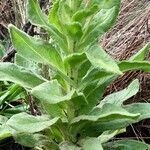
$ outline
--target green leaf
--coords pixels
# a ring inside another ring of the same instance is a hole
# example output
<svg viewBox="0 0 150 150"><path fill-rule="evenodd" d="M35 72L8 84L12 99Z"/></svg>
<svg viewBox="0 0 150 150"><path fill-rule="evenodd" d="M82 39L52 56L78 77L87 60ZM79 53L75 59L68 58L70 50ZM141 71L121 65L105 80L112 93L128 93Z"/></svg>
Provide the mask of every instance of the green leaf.
<svg viewBox="0 0 150 150"><path fill-rule="evenodd" d="M124 129L117 129L119 130L111 131L113 130L103 132L98 138L101 142L102 143L106 143L107 142L117 135L123 133L127 131Z"/></svg>
<svg viewBox="0 0 150 150"><path fill-rule="evenodd" d="M150 72L150 63L147 61L122 61L118 63L118 65L121 71L123 72L132 71L139 70L147 72Z"/></svg>
<svg viewBox="0 0 150 150"><path fill-rule="evenodd" d="M87 115L83 115L76 117L71 121L72 127L71 131L74 133L79 133L83 136L96 136L102 132L107 130L103 130L103 126L99 125L103 123L108 123L112 121L118 122L117 121L117 120L122 119L127 119L136 120L139 116L141 114L137 113L130 113L128 112L124 109L118 106L111 104L106 104L101 108L95 108L91 113ZM111 126L108 127L111 128ZM111 129L106 129L109 130ZM113 127L113 124L112 125Z"/></svg>
<svg viewBox="0 0 150 150"><path fill-rule="evenodd" d="M100 79L93 82L92 83L87 85L83 91L84 94L88 103L88 105L83 106L80 112L82 114L86 114L92 109L93 109L94 106L98 104L99 100L101 100L102 97L107 87L114 79L113 77L108 75L109 76L105 76L105 77L101 74L102 75L101 78L98 78ZM90 82L90 79L89 80Z"/></svg>
<svg viewBox="0 0 150 150"><path fill-rule="evenodd" d="M12 108L8 108L2 111L1 114L3 114L3 115L8 117L9 118L13 116L15 114L22 113L20 112L25 112L29 110L29 106L26 104L22 104L18 105Z"/></svg>
<svg viewBox="0 0 150 150"><path fill-rule="evenodd" d="M147 44L138 52L129 59L131 61L143 61L148 53L150 49L150 43Z"/></svg>
<svg viewBox="0 0 150 150"><path fill-rule="evenodd" d="M47 16L43 13L42 12L41 8L40 8L38 0L28 0L27 3L27 18L34 24L42 26L47 26Z"/></svg>
<svg viewBox="0 0 150 150"><path fill-rule="evenodd" d="M63 62L61 58L61 57L57 51L50 43L43 41L39 39L36 39L27 35L27 34L16 28L15 26L11 25L10 24L9 28L11 36L12 41L14 46L18 53L20 55L25 58L35 62L49 64L53 67L64 72L64 69Z"/></svg>
<svg viewBox="0 0 150 150"><path fill-rule="evenodd" d="M5 54L6 53L5 50L4 46L0 43L0 57L3 57Z"/></svg>
<svg viewBox="0 0 150 150"><path fill-rule="evenodd" d="M120 2L122 1L118 0L100 0L102 1L96 0L91 0L91 4L90 2L91 6L93 4L98 4L99 6L99 8L104 9L109 9L115 6L119 7L120 6Z"/></svg>
<svg viewBox="0 0 150 150"><path fill-rule="evenodd" d="M73 12L72 11L71 7L69 6L72 2L70 0L70 2L67 0L68 1L64 0L61 0L59 5L58 14L59 19L62 24L64 28L65 30L65 26L64 25L67 23L71 23L71 17Z"/></svg>
<svg viewBox="0 0 150 150"><path fill-rule="evenodd" d="M32 92L32 95L39 99L45 105L44 107L47 112L53 116L65 116L65 114L63 110L63 106L61 105L65 105L68 104L73 103L73 105L72 112L74 108L75 109L78 109L82 107L82 106L87 104L86 100L83 94L82 93L78 93L75 91L74 90L68 93L69 94L64 94L61 86L58 82L57 80L52 80L48 82L46 82L32 89L31 94Z"/></svg>
<svg viewBox="0 0 150 150"><path fill-rule="evenodd" d="M90 69L91 65L90 61L88 60L83 61L80 65L78 69L77 67L78 76L78 80L80 80L86 75L88 70Z"/></svg>
<svg viewBox="0 0 150 150"><path fill-rule="evenodd" d="M71 143L67 141L64 142L59 145L60 150L81 150L81 148L80 148L72 143Z"/></svg>
<svg viewBox="0 0 150 150"><path fill-rule="evenodd" d="M148 150L150 147L146 143L134 140L117 140L119 141L110 142L105 144L104 146L104 150L109 150L107 149L116 150L132 150L130 149L135 150Z"/></svg>
<svg viewBox="0 0 150 150"><path fill-rule="evenodd" d="M61 23L58 16L58 12L60 4L60 0L56 0L56 2L54 2L52 8L50 10L48 18L50 24L51 23L53 25L60 31L62 30L61 27Z"/></svg>
<svg viewBox="0 0 150 150"><path fill-rule="evenodd" d="M117 74L122 74L120 70L119 69L118 65L116 63L103 49L98 46L100 45L94 45L92 46L85 52L87 56L87 57L92 64L94 68L97 68L106 70L107 72L111 72Z"/></svg>
<svg viewBox="0 0 150 150"><path fill-rule="evenodd" d="M30 71L25 69L25 68L17 66L17 65L10 63L0 63L0 81L8 81L13 82L20 85L21 86L27 88L32 88L38 85L43 83L45 81L42 77L38 76Z"/></svg>
<svg viewBox="0 0 150 150"><path fill-rule="evenodd" d="M150 118L150 104L148 103L134 103L136 104L132 104L123 106L123 108L127 110L128 112L133 113L140 113L140 115L137 121L136 122L146 119Z"/></svg>
<svg viewBox="0 0 150 150"><path fill-rule="evenodd" d="M74 68L78 66L86 60L86 56L85 53L74 53L69 55L65 58L64 63L67 67L68 64L71 68Z"/></svg>
<svg viewBox="0 0 150 150"><path fill-rule="evenodd" d="M102 119L106 117L110 117L111 118L107 118L111 120L113 119L118 118L121 116L127 117L128 119L128 117L135 118L139 117L140 114L138 113L135 114L127 112L126 110L111 104L105 104L102 108L98 109L100 108L96 108L88 115L82 115L73 119L72 122L72 124L85 120L90 121L100 121L100 119ZM111 117L109 116L112 116L112 119Z"/></svg>
<svg viewBox="0 0 150 150"><path fill-rule="evenodd" d="M82 28L81 24L77 22L74 22L70 23L65 23L64 25L66 29L67 34L75 40L80 40L81 36L83 35Z"/></svg>
<svg viewBox="0 0 150 150"><path fill-rule="evenodd" d="M32 95L39 99L41 101L46 101L50 104L55 104L65 101L70 100L74 92L71 92L66 95L64 95L60 84L59 84L57 80L52 80L48 82L45 82L42 84L32 89L31 94L32 92Z"/></svg>
<svg viewBox="0 0 150 150"><path fill-rule="evenodd" d="M16 65L21 66L29 70L33 70L31 71L37 74L40 74L40 67L37 65L39 64L33 61L29 61L31 60L25 58L21 56L17 53L15 55L14 62Z"/></svg>
<svg viewBox="0 0 150 150"><path fill-rule="evenodd" d="M0 126L6 123L8 119L6 116L4 116L0 115Z"/></svg>
<svg viewBox="0 0 150 150"><path fill-rule="evenodd" d="M20 114L13 115L6 123L6 125L14 129L18 133L24 133L22 132L29 133L33 133L41 131L47 128L48 128L54 124L58 121L58 118L51 119L47 116L33 116L26 113L18 113Z"/></svg>
<svg viewBox="0 0 150 150"><path fill-rule="evenodd" d="M30 21L32 24L37 25L41 27L43 27L49 31L52 36L56 39L57 42L58 40L58 45L64 49L62 50L65 50L66 52L67 48L66 39L53 25L49 24L48 23L48 19L46 15L42 13L42 9L41 11L38 0L28 0L27 7L27 17Z"/></svg>
<svg viewBox="0 0 150 150"><path fill-rule="evenodd" d="M127 105L122 107L130 113L134 114L139 113L139 117L132 119L134 118L127 118L121 117L117 119L110 120L104 121L102 121L98 123L91 123L89 127L86 130L86 135L96 136L94 135L98 136L101 132L109 130L115 130L124 128L132 124L132 123L136 123L144 119L146 119L150 118L150 105L147 103L136 103L134 104ZM110 110L112 109L108 110L108 111L112 111ZM116 106L111 106L114 107ZM118 109L117 107L116 109ZM84 128L85 130L85 127Z"/></svg>
<svg viewBox="0 0 150 150"><path fill-rule="evenodd" d="M14 138L16 143L20 144L24 146L32 148L32 147L36 147L37 145L37 141L38 143L37 138L36 140L34 134L24 133L19 133L21 134L16 134Z"/></svg>
<svg viewBox="0 0 150 150"><path fill-rule="evenodd" d="M96 69L92 67L87 71L87 74L81 79L81 83L79 85L79 89L85 88L85 87L90 85L91 83L95 82L96 85L96 81L101 81L99 80L105 81L108 77L112 76L112 73L104 71L99 69Z"/></svg>
<svg viewBox="0 0 150 150"><path fill-rule="evenodd" d="M100 140L97 138L88 138L84 140L83 145L83 150L103 150Z"/></svg>
<svg viewBox="0 0 150 150"><path fill-rule="evenodd" d="M132 83L125 89L115 93L109 95L104 98L100 103L101 104L96 107L99 107L103 105L103 104L108 103L114 104L120 106L121 106L124 101L130 98L136 94L139 90L139 82L136 78L136 80L132 81Z"/></svg>
<svg viewBox="0 0 150 150"><path fill-rule="evenodd" d="M103 150L100 140L97 138L87 138L83 143L83 150Z"/></svg>
<svg viewBox="0 0 150 150"><path fill-rule="evenodd" d="M41 147L41 146L46 144L47 143L49 139L45 136L41 134L37 134L25 133L21 133L17 134L14 136L15 142L24 146L32 148L37 147Z"/></svg>
<svg viewBox="0 0 150 150"><path fill-rule="evenodd" d="M5 101L10 102L14 100L18 95L19 97L19 93L20 94L25 90L23 88L15 84L11 85L7 91L0 97L0 105L2 105Z"/></svg>
<svg viewBox="0 0 150 150"><path fill-rule="evenodd" d="M61 119L64 118L62 119L66 119L66 115L64 111L62 106L57 104L53 104L53 105L46 101L41 101L41 106L44 111L52 117L61 117Z"/></svg>
<svg viewBox="0 0 150 150"><path fill-rule="evenodd" d="M92 15L96 12L98 11L98 5L94 5L89 8L86 8L78 11L72 16L72 20L76 22L80 22L81 23L87 19L87 17L91 16Z"/></svg>
<svg viewBox="0 0 150 150"><path fill-rule="evenodd" d="M106 8L102 6L100 7L100 11L91 19L85 28L84 33L81 39L81 43L79 45L79 49L81 49L81 50L85 47L89 45L89 43L91 44L95 42L98 38L99 37L101 36L110 29L116 20L117 17L119 12L120 4L120 0L116 1L112 1L112 4ZM105 3L107 1L105 0L105 2L103 0L102 3ZM108 2L110 2L109 0ZM107 6L106 4L105 6Z"/></svg>
<svg viewBox="0 0 150 150"><path fill-rule="evenodd" d="M3 125L0 125L0 140L2 140L10 137L14 134L14 130L8 126L4 123Z"/></svg>

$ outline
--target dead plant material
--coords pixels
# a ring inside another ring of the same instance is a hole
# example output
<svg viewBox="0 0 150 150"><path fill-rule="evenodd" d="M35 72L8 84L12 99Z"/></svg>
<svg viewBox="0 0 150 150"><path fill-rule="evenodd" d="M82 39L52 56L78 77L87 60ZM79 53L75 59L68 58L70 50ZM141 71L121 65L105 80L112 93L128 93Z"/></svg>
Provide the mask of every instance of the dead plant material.
<svg viewBox="0 0 150 150"><path fill-rule="evenodd" d="M103 46L110 55L118 60L126 60L130 58L133 55L147 43L150 42L150 1L148 0L139 0L141 1L133 0L124 0L122 4L122 6L120 14L118 20L118 22L114 28L108 33L103 37L102 42ZM137 72L129 72L124 75L116 80L108 89L106 93L107 94L114 93L112 92L118 91L126 87L133 79L138 78L141 84L141 88L139 93L133 98L132 97L132 102L146 101L150 101L150 74L147 74L140 71L135 71ZM148 56L147 57L148 60L150 57Z"/></svg>

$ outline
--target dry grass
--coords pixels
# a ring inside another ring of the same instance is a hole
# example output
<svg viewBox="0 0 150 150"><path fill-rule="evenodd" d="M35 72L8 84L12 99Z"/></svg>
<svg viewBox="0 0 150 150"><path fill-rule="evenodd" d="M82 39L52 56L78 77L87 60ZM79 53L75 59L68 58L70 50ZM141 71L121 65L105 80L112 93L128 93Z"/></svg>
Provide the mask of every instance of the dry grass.
<svg viewBox="0 0 150 150"><path fill-rule="evenodd" d="M110 55L118 60L124 60L129 58L134 54L147 43L150 42L150 1L148 0L125 0L122 2L122 6L118 21L114 28L108 33L103 37L102 42L103 47L105 48ZM136 72L129 72L124 75L115 81L108 89L107 94L120 90L126 87L133 79L137 78L139 79L141 83L141 87L140 92L131 100L134 101L149 101L150 99L150 74L146 74L140 71ZM148 60L149 56L147 56Z"/></svg>

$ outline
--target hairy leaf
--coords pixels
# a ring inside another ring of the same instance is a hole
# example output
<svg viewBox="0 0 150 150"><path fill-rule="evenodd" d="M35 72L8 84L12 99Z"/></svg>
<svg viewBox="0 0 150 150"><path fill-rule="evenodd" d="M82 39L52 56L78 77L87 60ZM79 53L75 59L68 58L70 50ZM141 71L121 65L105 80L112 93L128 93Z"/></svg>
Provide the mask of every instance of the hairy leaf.
<svg viewBox="0 0 150 150"><path fill-rule="evenodd" d="M139 70L147 72L150 72L150 63L147 61L122 61L118 63L118 65L121 71L124 72L130 71Z"/></svg>
<svg viewBox="0 0 150 150"><path fill-rule="evenodd" d="M20 85L21 86L27 88L32 88L38 85L43 83L45 80L43 78L36 75L30 71L25 69L25 68L17 66L17 65L10 63L0 63L0 81L8 81L13 82Z"/></svg>
<svg viewBox="0 0 150 150"><path fill-rule="evenodd" d="M129 59L132 61L143 61L148 53L148 52L150 49L150 43L147 44L138 52Z"/></svg>
<svg viewBox="0 0 150 150"><path fill-rule="evenodd" d="M94 5L89 8L83 9L78 11L72 16L72 20L76 22L80 22L81 23L87 19L87 17L91 16L92 15L96 12L98 11L98 5Z"/></svg>
<svg viewBox="0 0 150 150"><path fill-rule="evenodd" d="M1 140L11 137L14 132L14 130L9 127L5 125L1 125L0 128L0 140Z"/></svg>
<svg viewBox="0 0 150 150"><path fill-rule="evenodd" d="M60 70L63 71L64 71L63 61L62 60L59 54L55 48L47 42L43 41L39 39L36 39L27 35L27 34L16 28L15 26L11 25L9 27L12 41L14 46L18 53L20 55L25 58L30 60L33 61L40 63L44 63L49 64L53 67L55 67Z"/></svg>
<svg viewBox="0 0 150 150"><path fill-rule="evenodd" d="M59 145L60 150L81 150L81 148L75 145L74 144L67 141L64 142Z"/></svg>
<svg viewBox="0 0 150 150"><path fill-rule="evenodd" d="M88 136L103 132L103 131L107 131L106 130L102 130L103 128L104 127L98 124L106 123L110 123L108 122L113 121L117 122L117 120L122 119L129 119L134 120L138 118L140 114L138 113L130 113L128 112L124 109L118 106L117 106L110 104L106 104L101 108L95 108L90 114L86 115L82 115L74 118L71 122L73 127L72 130L74 132L78 132L82 134L83 137L84 133L87 137ZM94 132L92 131L94 130L96 129L97 130ZM99 126L97 129L94 127L96 127ZM109 128L111 128L110 126ZM100 127L100 131L99 130ZM108 130L110 129L106 129ZM113 127L113 124L112 125Z"/></svg>
<svg viewBox="0 0 150 150"><path fill-rule="evenodd" d="M24 133L19 133L17 134L16 134L14 138L17 143L27 147L33 148L37 146L38 147L39 145L39 147L46 144L46 142L47 144L49 139L45 136L41 134Z"/></svg>
<svg viewBox="0 0 150 150"><path fill-rule="evenodd" d="M125 89L121 91L114 93L111 94L105 97L100 103L101 104L96 107L99 107L106 103L111 103L116 105L121 106L123 102L136 94L139 90L139 82L137 79L135 80Z"/></svg>
<svg viewBox="0 0 150 150"><path fill-rule="evenodd" d="M7 126L9 126L15 130L16 130L17 133L24 133L22 132L29 133L33 133L41 131L49 127L54 124L58 121L58 118L50 119L49 117L45 116L33 116L26 113L20 113L18 114L17 114L11 117L6 123Z"/></svg>
<svg viewBox="0 0 150 150"><path fill-rule="evenodd" d="M74 68L78 66L83 62L86 60L86 56L85 53L74 53L69 55L65 58L64 62L66 66L67 65L68 65L72 68Z"/></svg>
<svg viewBox="0 0 150 150"><path fill-rule="evenodd" d="M107 72L111 72L117 74L121 74L121 70L120 72L118 65L117 67L117 64L103 49L98 46L100 45L94 45L90 47L86 52L87 57L91 63L92 63L93 67L106 70Z"/></svg>
<svg viewBox="0 0 150 150"><path fill-rule="evenodd" d="M98 138L101 142L102 143L106 143L107 142L117 135L123 133L127 131L124 129L119 129L114 131L112 130L103 132Z"/></svg>
<svg viewBox="0 0 150 150"><path fill-rule="evenodd" d="M138 150L148 150L149 148L148 144L146 144L146 143L134 140L117 140L119 141L110 142L105 144L104 146L104 150L109 150L107 149L116 150L131 150L129 149Z"/></svg>
<svg viewBox="0 0 150 150"><path fill-rule="evenodd" d="M42 103L48 105L43 107L53 116L65 116L61 105L71 103L73 103L73 105L72 112L73 110L74 109L78 109L82 107L82 105L86 105L87 103L85 98L83 94L82 93L78 93L75 91L71 91L70 93L66 94L64 94L62 88L58 82L57 80L53 80L49 82L46 82L32 89L31 93L42 102Z"/></svg>
<svg viewBox="0 0 150 150"><path fill-rule="evenodd" d="M59 42L59 46L63 48L64 51L68 50L67 49L66 40L65 36L62 35L57 29L58 28L56 28L50 24L48 24L48 19L46 15L42 13L42 9L41 11L38 1L39 0L28 0L27 7L27 14L28 18L31 22L32 24L37 25L41 27L43 27L47 29L50 33L56 40L57 41Z"/></svg>
<svg viewBox="0 0 150 150"><path fill-rule="evenodd" d="M150 118L150 104L148 103L133 103L135 104L126 105L122 107L128 111L128 112L133 113L140 113L140 115L138 119L138 121L142 121L141 120Z"/></svg>
<svg viewBox="0 0 150 150"><path fill-rule="evenodd" d="M81 44L79 44L79 48L82 49L91 43L96 42L94 41L98 39L97 38L101 36L111 28L115 21L117 17L119 11L120 5L120 0L116 1L116 0L111 2L109 1L103 0L105 1L97 1L98 4L99 2L102 4L99 4L100 10L89 22L90 23L86 25L85 30L85 31L81 40ZM108 5L103 3L107 3L108 2L112 3ZM105 5L106 7L103 6Z"/></svg>
<svg viewBox="0 0 150 150"><path fill-rule="evenodd" d="M103 150L100 140L97 138L88 138L83 141L83 147L82 145L83 149L84 150Z"/></svg>

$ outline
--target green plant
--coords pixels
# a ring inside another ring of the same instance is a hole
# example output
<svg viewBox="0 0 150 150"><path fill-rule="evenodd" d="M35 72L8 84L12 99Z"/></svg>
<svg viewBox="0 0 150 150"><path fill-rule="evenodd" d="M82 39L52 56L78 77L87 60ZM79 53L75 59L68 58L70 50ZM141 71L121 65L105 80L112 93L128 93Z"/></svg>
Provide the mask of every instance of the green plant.
<svg viewBox="0 0 150 150"><path fill-rule="evenodd" d="M81 150L79 149L89 150L128 149L128 145L132 149L136 149L145 150L149 148L147 144L132 140L109 141L116 135L125 131L126 127L131 124L150 117L150 104L143 103L139 103L128 105L123 105L123 102L137 93L139 89L139 84L138 80L134 80L126 89L107 96L103 99L103 95L106 89L117 77L130 70L142 70L146 72L150 72L150 63L144 60L146 54L149 48L148 44L128 61L115 62L98 44L98 38L110 29L116 20L120 5L120 0L91 0L87 1L81 0L54 0L48 17L41 11L37 0L28 0L27 10L28 18L33 24L45 29L50 35L49 41L44 41L41 39L29 36L12 25L9 26L12 42L17 52L15 59L15 64L11 63L0 63L0 80L13 82L25 88L27 92L36 98L40 103L43 112L41 116L33 116L24 112L14 115L9 119L1 115L0 140L12 135L16 141L21 144L36 149L59 150ZM42 74L38 69L44 68ZM51 80L48 79L50 75Z"/></svg>

